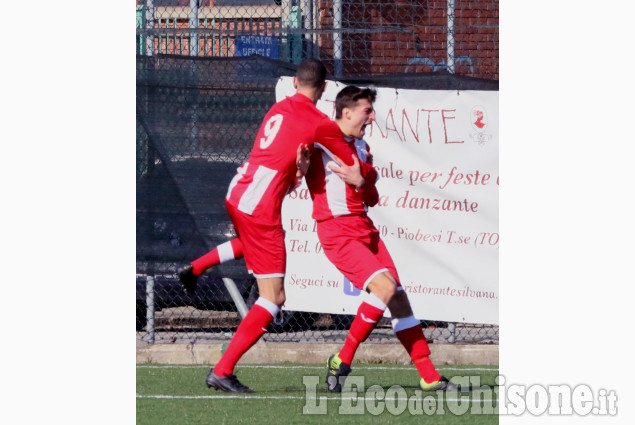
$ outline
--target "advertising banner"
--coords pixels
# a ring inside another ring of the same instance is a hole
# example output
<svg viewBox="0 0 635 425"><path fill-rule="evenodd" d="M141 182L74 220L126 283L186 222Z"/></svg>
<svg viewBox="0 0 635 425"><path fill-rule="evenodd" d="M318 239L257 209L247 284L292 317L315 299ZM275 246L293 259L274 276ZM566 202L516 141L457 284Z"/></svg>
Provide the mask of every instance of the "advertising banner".
<svg viewBox="0 0 635 425"><path fill-rule="evenodd" d="M380 177L376 185L380 196L379 204L368 211L393 259L417 319L488 324L498 324L498 252L499 244L498 221L498 91L456 91L377 88L378 94L375 104L376 121L366 128L365 139L370 146L374 165ZM283 203L283 218L288 256L285 283L287 299L284 309L339 314L355 314L363 296L328 260L321 251L314 221L311 217L312 205L306 184L302 183ZM330 81L317 107L334 120L336 95L345 85ZM276 87L276 99L280 100L295 93L291 77L282 77Z"/></svg>

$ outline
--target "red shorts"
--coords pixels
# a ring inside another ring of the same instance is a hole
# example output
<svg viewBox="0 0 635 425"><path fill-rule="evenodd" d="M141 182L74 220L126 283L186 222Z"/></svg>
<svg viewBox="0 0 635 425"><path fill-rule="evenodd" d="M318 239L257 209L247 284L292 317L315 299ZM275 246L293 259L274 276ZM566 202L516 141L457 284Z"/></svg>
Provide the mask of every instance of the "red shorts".
<svg viewBox="0 0 635 425"><path fill-rule="evenodd" d="M226 202L226 207L234 226L235 231L243 246L243 254L245 262L249 272L257 278L284 277L286 266L285 234L281 223L273 224L263 224L254 219L254 217L239 210L232 205Z"/></svg>
<svg viewBox="0 0 635 425"><path fill-rule="evenodd" d="M338 270L358 289L365 290L373 277L384 271L388 271L396 280L400 287L399 278L394 263L378 232L373 223L367 216L347 215L322 221L317 223L317 232L325 255Z"/></svg>

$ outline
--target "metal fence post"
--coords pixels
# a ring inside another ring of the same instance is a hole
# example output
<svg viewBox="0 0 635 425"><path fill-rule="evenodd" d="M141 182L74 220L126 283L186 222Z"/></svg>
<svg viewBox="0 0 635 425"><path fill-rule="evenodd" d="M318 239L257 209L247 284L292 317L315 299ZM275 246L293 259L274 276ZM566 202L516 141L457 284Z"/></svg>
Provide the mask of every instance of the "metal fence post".
<svg viewBox="0 0 635 425"><path fill-rule="evenodd" d="M155 340L155 293L154 286L155 282L154 277L149 275L146 279L146 304L147 308L146 313L146 330L145 340L150 344L154 344Z"/></svg>
<svg viewBox="0 0 635 425"><path fill-rule="evenodd" d="M229 278L222 278L226 288L235 304L240 315L241 319L245 317L248 311L248 309L233 280Z"/></svg>
<svg viewBox="0 0 635 425"><path fill-rule="evenodd" d="M333 34L333 47L334 69L334 73L336 78L342 77L342 61L343 57L342 44L342 34L340 30L342 29L342 0L333 0L333 27L335 31Z"/></svg>
<svg viewBox="0 0 635 425"><path fill-rule="evenodd" d="M241 319L244 319L247 314L249 310L246 305L233 279L229 278L222 278L224 284L236 306ZM265 339L263 338L257 343L265 345L266 343ZM221 354L226 348L226 346L223 346ZM281 312L278 314L282 314L282 310Z"/></svg>
<svg viewBox="0 0 635 425"><path fill-rule="evenodd" d="M290 25L291 6L292 2L291 0L282 0L281 3L280 39L282 51L280 53L282 61L283 60L290 62L292 61L291 42L291 34L289 33Z"/></svg>
<svg viewBox="0 0 635 425"><path fill-rule="evenodd" d="M190 0L190 6L189 27L195 29L199 27L198 13L199 11L199 0ZM199 36L197 32L193 32L195 33L190 33L190 47L189 52L190 56L199 56Z"/></svg>
<svg viewBox="0 0 635 425"><path fill-rule="evenodd" d="M145 7L144 5L137 5L136 10L136 29L144 29L146 24ZM147 37L142 34L137 36L138 48L137 54L144 55L145 49L145 38Z"/></svg>
<svg viewBox="0 0 635 425"><path fill-rule="evenodd" d="M302 49L305 51L305 57L310 58L314 58L313 47L313 20L314 22L313 13L313 0L301 0L301 11L304 16L304 26L305 32L304 37L304 41L306 45L306 49Z"/></svg>
<svg viewBox="0 0 635 425"><path fill-rule="evenodd" d="M447 5L447 69L450 74L455 74L455 0L448 0Z"/></svg>
<svg viewBox="0 0 635 425"><path fill-rule="evenodd" d="M302 55L302 36L298 34L294 33L288 37L291 43L291 58L290 62L297 64L301 63ZM291 11L289 17L289 27L292 29L297 29L301 28L302 24L302 10L297 6L292 6Z"/></svg>
<svg viewBox="0 0 635 425"><path fill-rule="evenodd" d="M154 9L153 0L146 0L146 9L145 27L148 29L154 29ZM155 36L152 34L148 34L146 37L146 47L145 51L148 56L152 56L154 53L154 44Z"/></svg>
<svg viewBox="0 0 635 425"><path fill-rule="evenodd" d="M454 322L449 322L447 328L450 333L450 335L448 338L448 342L451 343L455 343L456 339L456 334L455 336L456 330L456 323Z"/></svg>

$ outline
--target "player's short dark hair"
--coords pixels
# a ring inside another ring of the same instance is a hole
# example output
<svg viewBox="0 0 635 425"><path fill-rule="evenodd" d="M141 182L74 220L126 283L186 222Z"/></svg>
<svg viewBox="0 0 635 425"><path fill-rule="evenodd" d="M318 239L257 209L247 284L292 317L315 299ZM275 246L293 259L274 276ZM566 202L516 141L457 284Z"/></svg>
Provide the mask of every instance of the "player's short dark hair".
<svg viewBox="0 0 635 425"><path fill-rule="evenodd" d="M356 86L350 85L340 91L337 95L335 101L336 114L335 118L338 119L342 117L342 112L344 108L354 108L360 99L367 99L372 105L376 99L377 91L372 88L360 88Z"/></svg>
<svg viewBox="0 0 635 425"><path fill-rule="evenodd" d="M313 59L306 59L301 62L297 69L296 76L298 83L302 86L316 88L320 88L325 83L327 71L324 65L319 60Z"/></svg>

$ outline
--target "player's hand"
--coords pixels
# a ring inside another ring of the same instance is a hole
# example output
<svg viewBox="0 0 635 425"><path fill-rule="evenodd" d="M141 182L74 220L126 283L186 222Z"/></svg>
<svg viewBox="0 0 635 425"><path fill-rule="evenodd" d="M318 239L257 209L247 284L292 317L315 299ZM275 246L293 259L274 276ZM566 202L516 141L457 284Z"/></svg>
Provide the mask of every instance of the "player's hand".
<svg viewBox="0 0 635 425"><path fill-rule="evenodd" d="M310 151L307 145L301 143L298 147L296 159L296 163L297 169L296 178L300 179L305 176L308 170L310 163Z"/></svg>
<svg viewBox="0 0 635 425"><path fill-rule="evenodd" d="M341 159L334 155L335 162L342 165L329 164L328 168L341 178L345 183L349 184L354 185L356 189L360 188L365 184L365 180L361 173L361 168L358 159L356 155L352 155L353 165L351 166L346 165Z"/></svg>

